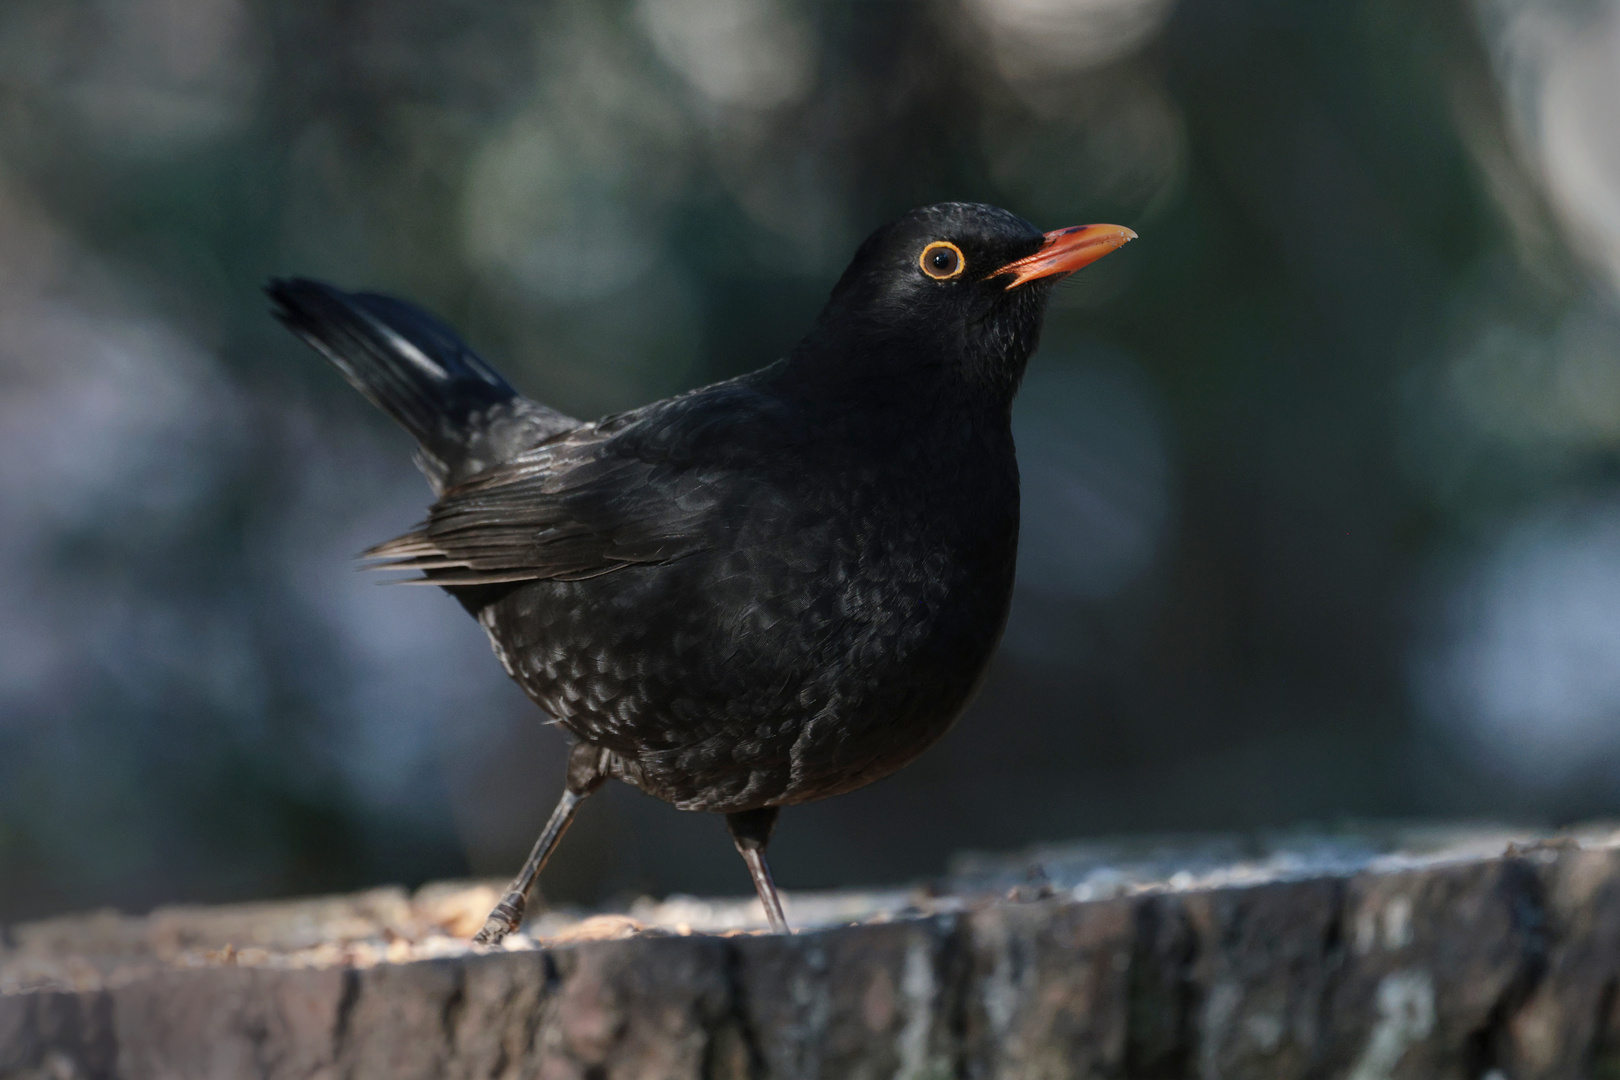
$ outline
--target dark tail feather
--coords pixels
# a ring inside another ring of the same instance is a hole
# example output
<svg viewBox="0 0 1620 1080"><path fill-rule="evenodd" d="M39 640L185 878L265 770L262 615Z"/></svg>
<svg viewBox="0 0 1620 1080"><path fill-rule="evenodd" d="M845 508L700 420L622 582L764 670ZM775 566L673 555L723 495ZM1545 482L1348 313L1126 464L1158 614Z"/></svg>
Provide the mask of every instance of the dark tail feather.
<svg viewBox="0 0 1620 1080"><path fill-rule="evenodd" d="M441 468L454 466L465 452L477 418L518 397L517 391L439 320L407 302L374 293L349 293L309 279L274 280L265 288L274 303L277 318L334 364L357 390L403 425Z"/></svg>

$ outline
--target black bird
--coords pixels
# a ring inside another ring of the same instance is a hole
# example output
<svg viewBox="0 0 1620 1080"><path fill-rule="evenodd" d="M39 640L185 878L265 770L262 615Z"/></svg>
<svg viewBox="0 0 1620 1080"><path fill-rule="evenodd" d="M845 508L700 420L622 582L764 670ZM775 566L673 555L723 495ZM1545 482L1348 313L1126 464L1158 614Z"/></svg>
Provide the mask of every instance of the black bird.
<svg viewBox="0 0 1620 1080"><path fill-rule="evenodd" d="M519 925L532 883L583 799L612 776L684 809L724 813L774 931L788 929L763 855L780 807L851 791L900 769L947 732L979 687L1009 611L1019 524L1019 487L1009 408L1037 341L1052 283L1135 238L1128 228L1096 224L1043 233L1013 214L987 205L946 203L915 210L872 234L859 248L809 332L787 356L750 374L585 424L522 396L436 318L401 300L294 279L269 284L277 316L418 440L418 462L439 497L422 526L364 554L447 590L483 625L506 672L574 737L564 793L525 865L477 937L491 944Z"/></svg>

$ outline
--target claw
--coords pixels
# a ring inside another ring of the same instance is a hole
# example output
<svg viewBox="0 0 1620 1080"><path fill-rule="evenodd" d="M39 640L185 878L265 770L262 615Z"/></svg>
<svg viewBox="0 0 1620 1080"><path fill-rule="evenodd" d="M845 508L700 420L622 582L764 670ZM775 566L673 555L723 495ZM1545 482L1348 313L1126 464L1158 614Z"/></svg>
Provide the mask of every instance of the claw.
<svg viewBox="0 0 1620 1080"><path fill-rule="evenodd" d="M521 895L514 897L509 895L501 900L489 915L484 926L473 938L473 943L481 945L497 945L510 933L518 929L522 921L525 904L525 900Z"/></svg>

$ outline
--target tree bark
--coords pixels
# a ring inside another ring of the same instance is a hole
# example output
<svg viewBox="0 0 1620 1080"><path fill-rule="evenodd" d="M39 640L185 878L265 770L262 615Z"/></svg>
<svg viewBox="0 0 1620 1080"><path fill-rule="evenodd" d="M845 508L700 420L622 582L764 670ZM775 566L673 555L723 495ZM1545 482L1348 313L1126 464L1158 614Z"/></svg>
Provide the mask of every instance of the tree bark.
<svg viewBox="0 0 1620 1080"><path fill-rule="evenodd" d="M142 918L105 913L10 926L0 947L0 1077L532 1077L554 1080L805 1078L1328 1077L1480 1080L1620 1076L1620 836L1593 829L1549 840L1478 830L1420 834L1053 848L1020 857L961 859L954 874L926 889L788 896L794 936L757 933L758 903L675 900L588 919L548 912L503 949L478 951L465 942L496 895L490 886L445 885L306 901L160 910Z"/></svg>

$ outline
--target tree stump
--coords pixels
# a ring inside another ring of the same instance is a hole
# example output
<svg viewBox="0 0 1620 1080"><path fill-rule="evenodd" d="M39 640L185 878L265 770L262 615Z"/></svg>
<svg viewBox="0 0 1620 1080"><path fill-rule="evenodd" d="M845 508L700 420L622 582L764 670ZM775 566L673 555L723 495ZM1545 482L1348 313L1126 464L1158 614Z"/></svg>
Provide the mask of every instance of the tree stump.
<svg viewBox="0 0 1620 1080"><path fill-rule="evenodd" d="M141 918L102 913L9 926L0 942L0 1078L533 1077L554 1080L809 1078L1319 1077L1484 1080L1620 1076L1620 833L1594 827L1546 838L1501 829L1452 829L1049 847L1018 856L963 858L945 879L914 889L787 896L794 936L763 934L757 902L672 899L609 914L544 913L500 949L480 950L466 942L497 895L491 884L438 885L311 900L159 910Z"/></svg>

